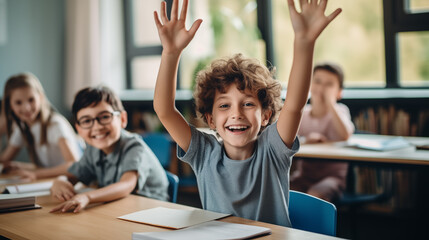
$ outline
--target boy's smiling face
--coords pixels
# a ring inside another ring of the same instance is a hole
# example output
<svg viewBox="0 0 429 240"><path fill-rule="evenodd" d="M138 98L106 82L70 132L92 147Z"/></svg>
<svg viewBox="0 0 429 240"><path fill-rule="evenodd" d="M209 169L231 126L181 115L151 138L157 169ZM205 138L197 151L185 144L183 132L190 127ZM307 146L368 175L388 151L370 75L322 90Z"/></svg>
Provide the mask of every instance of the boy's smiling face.
<svg viewBox="0 0 429 240"><path fill-rule="evenodd" d="M236 88L236 84L232 84L226 88L226 92L224 93L217 91L215 95L212 113L206 115L207 121L211 129L216 129L217 132L224 141L224 146L228 156L232 159L241 160L248 158L253 154L254 145L261 127L268 124L270 115L270 111L263 111L261 104L257 96L249 91L242 92Z"/></svg>
<svg viewBox="0 0 429 240"><path fill-rule="evenodd" d="M121 129L126 127L127 123L127 115L125 111L121 111L119 115L113 115L110 123L103 125L93 118L99 117L104 114L107 114L115 112L111 105L103 101L100 102L100 103L83 108L77 112L77 118L78 122L83 120L94 119L93 126L87 129L82 127L78 124L75 125L77 130L79 134L86 142L92 146L101 150L106 154L110 153L114 150L115 144L120 138Z"/></svg>

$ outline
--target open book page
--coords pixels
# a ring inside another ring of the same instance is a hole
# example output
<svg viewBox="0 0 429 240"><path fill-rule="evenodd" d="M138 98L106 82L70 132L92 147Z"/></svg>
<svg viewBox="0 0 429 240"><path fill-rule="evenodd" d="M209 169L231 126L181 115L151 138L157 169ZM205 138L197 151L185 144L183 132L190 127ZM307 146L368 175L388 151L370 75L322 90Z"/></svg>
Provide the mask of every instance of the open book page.
<svg viewBox="0 0 429 240"><path fill-rule="evenodd" d="M229 214L218 213L200 209L174 209L162 207L157 207L132 213L118 217L120 219L152 225L164 227L169 228L178 229L187 227L209 221L225 217L231 215Z"/></svg>
<svg viewBox="0 0 429 240"><path fill-rule="evenodd" d="M206 240L223 239L245 239L262 235L270 234L271 230L268 228L256 226L232 223L217 221L210 221L201 224L179 230L158 232L151 232L133 233L132 238L134 240L160 240L164 239L187 240L198 240L202 239Z"/></svg>

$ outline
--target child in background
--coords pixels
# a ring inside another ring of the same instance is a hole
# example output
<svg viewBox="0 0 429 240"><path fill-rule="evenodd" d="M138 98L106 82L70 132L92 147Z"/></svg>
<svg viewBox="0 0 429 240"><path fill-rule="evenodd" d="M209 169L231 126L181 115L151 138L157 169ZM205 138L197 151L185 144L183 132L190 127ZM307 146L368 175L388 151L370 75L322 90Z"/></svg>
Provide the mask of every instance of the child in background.
<svg viewBox="0 0 429 240"><path fill-rule="evenodd" d="M78 92L73 103L72 111L76 122L76 128L79 134L88 145L82 158L68 169L67 180L59 179L55 180L51 189L51 196L64 202L52 209L51 212L60 211L65 212L71 210L78 212L91 203L112 201L124 197L133 192L149 197L164 200L168 199L167 189L169 185L165 172L157 158L151 150L143 141L139 135L130 133L124 129L127 124L127 114L119 98L108 87L98 87L96 88L85 88ZM79 181L87 185L94 181L98 184L99 189L77 194L74 190L74 185Z"/></svg>
<svg viewBox="0 0 429 240"><path fill-rule="evenodd" d="M15 175L19 175L23 178L31 180L58 176L72 164L78 160L82 153L79 143L79 138L68 121L61 115L55 112L45 94L42 86L35 75L28 73L22 73L9 78L5 85L2 104L2 116L8 139L8 144L6 148L0 155L0 162L4 164L6 169L12 170L11 173ZM11 162L19 152L20 148L26 146L29 154L30 158L37 168L35 169L28 169L28 165L20 164Z"/></svg>
<svg viewBox="0 0 429 240"><path fill-rule="evenodd" d="M325 63L314 66L313 77L310 93L311 93L310 104L305 106L302 121L298 132L301 142L310 144L315 143L331 141L344 141L348 139L354 131L354 126L351 120L349 109L343 104L336 102L342 98L344 75L342 69L336 64ZM345 188L348 163L339 161L335 161L331 162L323 160L296 160L296 169L291 175L291 189L307 193L328 201L333 201L341 196L342 192Z"/></svg>
<svg viewBox="0 0 429 240"><path fill-rule="evenodd" d="M300 122L302 110L306 103L311 79L313 51L316 39L323 30L342 10L338 9L329 16L325 16L326 1L300 1L301 13L297 12L293 0L288 1L290 15L295 33L293 65L291 72L285 104L281 107L281 85L273 79L272 74L267 68L256 60L246 58L238 54L231 58L214 61L211 66L198 74L195 98L198 111L211 128L223 139L219 142L215 136L201 132L187 122L175 107L175 94L178 63L182 52L192 39L203 20L196 20L188 31L185 27L188 1L184 0L180 16L178 12L178 0L173 0L170 21L167 17L165 2L161 3L160 20L157 12L153 13L163 48L160 67L156 84L154 100L154 108L160 120L178 145L178 157L191 165L196 175L201 200L204 209L231 214L245 218L287 226L291 226L288 213L289 191L289 173L292 157L299 149L299 142L296 136ZM275 121L276 115L281 108L279 119Z"/></svg>

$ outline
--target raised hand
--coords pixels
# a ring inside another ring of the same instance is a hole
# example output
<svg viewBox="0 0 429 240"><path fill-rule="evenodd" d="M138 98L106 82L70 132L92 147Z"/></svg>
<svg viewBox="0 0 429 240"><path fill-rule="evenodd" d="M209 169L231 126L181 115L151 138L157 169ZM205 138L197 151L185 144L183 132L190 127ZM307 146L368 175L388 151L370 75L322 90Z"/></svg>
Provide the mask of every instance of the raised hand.
<svg viewBox="0 0 429 240"><path fill-rule="evenodd" d="M201 19L196 20L188 31L185 26L188 4L188 0L184 0L181 12L179 17L178 12L178 0L174 0L173 3L171 13L171 19L169 20L167 16L166 9L166 2L162 2L160 12L161 22L156 11L154 13L154 17L159 36L165 53L180 53L189 43L192 40L202 21Z"/></svg>
<svg viewBox="0 0 429 240"><path fill-rule="evenodd" d="M297 11L293 0L288 0L289 10L292 23L296 38L304 40L312 41L314 42L320 34L330 22L338 16L342 9L337 9L326 17L324 13L326 9L327 0L298 0L301 8L301 12Z"/></svg>

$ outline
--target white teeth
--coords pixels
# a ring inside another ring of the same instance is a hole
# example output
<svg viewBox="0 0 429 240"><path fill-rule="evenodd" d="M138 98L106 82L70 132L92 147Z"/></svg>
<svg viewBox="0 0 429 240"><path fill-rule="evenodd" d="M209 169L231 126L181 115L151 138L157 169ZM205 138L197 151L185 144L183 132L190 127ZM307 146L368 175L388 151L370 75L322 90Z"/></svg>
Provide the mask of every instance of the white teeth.
<svg viewBox="0 0 429 240"><path fill-rule="evenodd" d="M246 129L249 127L245 126L230 126L227 128L232 129Z"/></svg>
<svg viewBox="0 0 429 240"><path fill-rule="evenodd" d="M98 139L100 139L106 136L106 134L101 134L103 135L97 135L93 136L93 138Z"/></svg>

